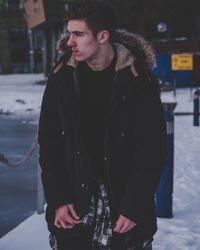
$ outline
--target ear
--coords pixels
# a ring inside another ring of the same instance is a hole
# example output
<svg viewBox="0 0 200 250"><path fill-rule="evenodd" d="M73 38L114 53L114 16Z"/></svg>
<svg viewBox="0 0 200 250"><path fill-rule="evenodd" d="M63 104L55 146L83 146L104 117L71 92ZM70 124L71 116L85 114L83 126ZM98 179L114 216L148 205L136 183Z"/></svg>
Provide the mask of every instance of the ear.
<svg viewBox="0 0 200 250"><path fill-rule="evenodd" d="M98 37L99 43L103 44L104 43L109 39L109 35L110 36L108 31L106 30L102 30L104 31L100 31L98 34Z"/></svg>

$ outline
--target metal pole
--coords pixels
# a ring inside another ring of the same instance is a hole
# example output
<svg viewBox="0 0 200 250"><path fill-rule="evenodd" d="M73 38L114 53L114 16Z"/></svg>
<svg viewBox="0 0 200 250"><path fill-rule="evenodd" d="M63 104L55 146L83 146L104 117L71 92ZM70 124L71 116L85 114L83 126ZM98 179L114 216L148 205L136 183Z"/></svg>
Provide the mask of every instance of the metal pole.
<svg viewBox="0 0 200 250"><path fill-rule="evenodd" d="M34 73L34 63L35 65L34 58L34 50L33 41L33 37L32 30L30 29L28 29L29 45L29 65L30 73Z"/></svg>
<svg viewBox="0 0 200 250"><path fill-rule="evenodd" d="M40 214L44 213L44 202L45 204L44 194L43 187L41 179L41 169L38 161L37 168L37 213ZM37 155L39 155L39 148L38 146ZM38 159L40 158L38 157L37 157Z"/></svg>
<svg viewBox="0 0 200 250"><path fill-rule="evenodd" d="M200 91L198 88L194 93L194 105L193 120L193 126L199 126L199 101Z"/></svg>
<svg viewBox="0 0 200 250"><path fill-rule="evenodd" d="M193 94L193 87L190 87L190 100L192 100Z"/></svg>
<svg viewBox="0 0 200 250"><path fill-rule="evenodd" d="M166 157L166 163L164 167L163 173L156 193L156 214L158 217L167 218L172 218L173 216L173 183L174 161L174 119L173 112L166 110L165 109L164 113L167 127L167 140L166 144L167 148Z"/></svg>
<svg viewBox="0 0 200 250"><path fill-rule="evenodd" d="M43 54L42 52L43 56L43 70L44 76L47 76L48 75L47 66L47 41L46 32L47 31L43 30L43 45L42 50Z"/></svg>
<svg viewBox="0 0 200 250"><path fill-rule="evenodd" d="M174 96L176 99L176 91L177 81L175 77L174 80L174 84L173 82L174 87L173 85L174 92Z"/></svg>
<svg viewBox="0 0 200 250"><path fill-rule="evenodd" d="M55 31L52 30L51 33L51 65L53 66L55 62L56 56L56 38Z"/></svg>

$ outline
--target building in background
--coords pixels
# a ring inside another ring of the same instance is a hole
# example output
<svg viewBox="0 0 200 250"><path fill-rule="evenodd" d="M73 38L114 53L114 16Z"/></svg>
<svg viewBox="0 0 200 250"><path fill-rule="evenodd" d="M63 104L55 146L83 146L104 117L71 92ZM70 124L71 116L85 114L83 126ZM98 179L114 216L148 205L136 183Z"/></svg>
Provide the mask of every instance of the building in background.
<svg viewBox="0 0 200 250"><path fill-rule="evenodd" d="M26 21L24 17L24 13L22 1L18 0L19 1L5 0L6 1L0 0L0 73L23 72L28 72L27 57L28 59L28 41L27 36Z"/></svg>
<svg viewBox="0 0 200 250"><path fill-rule="evenodd" d="M51 0L0 0L0 74L19 73L34 73L43 72L47 75L56 57L56 42L63 29L64 23L65 10L67 9L69 1L59 0L55 1Z"/></svg>
<svg viewBox="0 0 200 250"><path fill-rule="evenodd" d="M43 67L43 71L45 75L47 75L57 57L56 45L56 41L57 41L64 28L64 20L65 12L68 6L69 1L65 1L61 0L57 1L43 0L24 0L24 6L26 17L28 31L29 37L29 61L31 71L35 73L35 69L34 65L36 65L37 56L41 56L39 55L42 54ZM36 38L42 37L42 46L35 46L40 44L36 42Z"/></svg>

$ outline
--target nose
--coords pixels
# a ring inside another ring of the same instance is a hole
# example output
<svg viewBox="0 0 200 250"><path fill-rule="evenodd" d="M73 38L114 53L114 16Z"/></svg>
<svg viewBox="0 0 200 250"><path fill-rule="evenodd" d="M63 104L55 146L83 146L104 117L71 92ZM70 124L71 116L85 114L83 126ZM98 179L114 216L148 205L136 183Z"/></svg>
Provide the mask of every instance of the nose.
<svg viewBox="0 0 200 250"><path fill-rule="evenodd" d="M74 35L70 34L68 39L67 44L69 47L73 47L75 44L75 40L74 42L73 36Z"/></svg>

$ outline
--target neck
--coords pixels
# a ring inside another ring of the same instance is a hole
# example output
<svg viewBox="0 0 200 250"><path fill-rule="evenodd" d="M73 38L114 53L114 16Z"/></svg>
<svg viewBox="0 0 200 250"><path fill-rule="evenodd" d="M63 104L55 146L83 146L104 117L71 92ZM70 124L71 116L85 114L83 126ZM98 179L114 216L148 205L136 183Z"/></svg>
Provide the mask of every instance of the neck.
<svg viewBox="0 0 200 250"><path fill-rule="evenodd" d="M90 68L95 71L100 71L108 67L111 63L115 55L113 48L109 42L108 44L104 45L99 51L99 52L96 57L90 60L87 60L87 63Z"/></svg>

